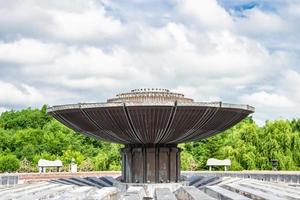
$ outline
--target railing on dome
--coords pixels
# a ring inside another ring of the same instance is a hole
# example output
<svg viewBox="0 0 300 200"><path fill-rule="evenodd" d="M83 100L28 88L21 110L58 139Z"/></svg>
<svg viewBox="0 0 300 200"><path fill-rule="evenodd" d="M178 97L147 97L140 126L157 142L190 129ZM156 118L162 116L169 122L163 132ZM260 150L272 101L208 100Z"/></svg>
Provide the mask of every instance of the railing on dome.
<svg viewBox="0 0 300 200"><path fill-rule="evenodd" d="M152 92L168 92L166 93L171 92L167 89L159 88L142 88L140 89L135 89L131 90L131 93L142 92L147 92L145 91Z"/></svg>
<svg viewBox="0 0 300 200"><path fill-rule="evenodd" d="M193 102L193 99L187 98L185 98L183 94L170 92L168 89L154 88L145 88L141 89L135 89L128 93L123 93L116 95L116 98L112 98L107 100L107 102L140 102L138 103L145 102L171 102L169 101L176 102L174 101L185 103L189 103Z"/></svg>

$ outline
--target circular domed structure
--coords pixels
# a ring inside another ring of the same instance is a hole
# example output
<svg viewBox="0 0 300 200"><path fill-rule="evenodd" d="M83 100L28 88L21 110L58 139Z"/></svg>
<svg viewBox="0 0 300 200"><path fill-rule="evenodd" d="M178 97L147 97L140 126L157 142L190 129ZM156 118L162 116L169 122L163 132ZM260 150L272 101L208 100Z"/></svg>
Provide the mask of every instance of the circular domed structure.
<svg viewBox="0 0 300 200"><path fill-rule="evenodd" d="M83 134L112 142L124 144L125 148L122 149L123 161L123 180L127 182L175 182L179 180L180 172L180 151L177 147L178 143L193 141L206 138L225 130L234 125L250 114L254 112L254 108L248 105L241 105L218 102L194 102L193 99L187 98L182 94L170 92L168 89L150 88L152 89L137 89L127 93L118 94L115 98L108 99L106 103L83 103L54 106L48 108L48 112L56 119L72 129Z"/></svg>

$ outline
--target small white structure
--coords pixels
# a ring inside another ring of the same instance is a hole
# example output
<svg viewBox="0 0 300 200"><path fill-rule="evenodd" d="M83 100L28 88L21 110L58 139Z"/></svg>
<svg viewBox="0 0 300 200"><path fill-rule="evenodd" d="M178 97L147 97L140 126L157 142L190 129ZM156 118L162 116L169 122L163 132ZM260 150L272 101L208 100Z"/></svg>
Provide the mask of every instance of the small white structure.
<svg viewBox="0 0 300 200"><path fill-rule="evenodd" d="M207 166L209 166L209 171L213 170L212 169L212 166L224 166L224 171L227 171L227 166L231 166L231 160L227 159L223 160L219 160L214 158L209 158L207 161Z"/></svg>
<svg viewBox="0 0 300 200"><path fill-rule="evenodd" d="M72 158L70 165L70 172L72 173L76 173L77 171L77 165L74 158Z"/></svg>
<svg viewBox="0 0 300 200"><path fill-rule="evenodd" d="M59 172L60 168L61 167L63 166L62 161L58 160L53 161L42 159L41 158L38 162L38 164L39 172L42 173L46 172L46 168L49 167L56 167L58 172Z"/></svg>

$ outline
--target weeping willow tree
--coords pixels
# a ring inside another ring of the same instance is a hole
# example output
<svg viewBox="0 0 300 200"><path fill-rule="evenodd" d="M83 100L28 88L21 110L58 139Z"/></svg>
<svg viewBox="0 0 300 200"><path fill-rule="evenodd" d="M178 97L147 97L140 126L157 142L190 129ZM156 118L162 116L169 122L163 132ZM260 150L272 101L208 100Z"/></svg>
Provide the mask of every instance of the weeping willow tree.
<svg viewBox="0 0 300 200"><path fill-rule="evenodd" d="M264 127L258 127L250 117L230 129L214 137L201 141L182 145L187 152L194 157L197 163L199 163L198 169L207 169L205 160L212 157L220 159L230 159L232 162L231 170L268 170L272 169L271 160L278 160L278 170L300 170L300 120L292 120L292 121L280 119L275 121L267 121Z"/></svg>

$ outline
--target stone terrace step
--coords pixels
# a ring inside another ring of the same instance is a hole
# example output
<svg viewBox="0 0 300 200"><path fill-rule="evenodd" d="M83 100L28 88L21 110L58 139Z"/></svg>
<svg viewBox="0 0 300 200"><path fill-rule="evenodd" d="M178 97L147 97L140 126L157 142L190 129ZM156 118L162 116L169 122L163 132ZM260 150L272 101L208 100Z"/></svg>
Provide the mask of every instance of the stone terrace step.
<svg viewBox="0 0 300 200"><path fill-rule="evenodd" d="M223 188L219 186L207 186L203 188L203 191L207 194L216 199L220 199L237 200L249 200L250 198L244 196L228 190Z"/></svg>
<svg viewBox="0 0 300 200"><path fill-rule="evenodd" d="M242 182L248 182L255 185L259 185L264 187L271 188L277 190L283 190L289 193L300 195L300 188L298 187L293 187L283 184L279 183L275 183L260 181L258 181L250 179L246 179Z"/></svg>
<svg viewBox="0 0 300 200"><path fill-rule="evenodd" d="M109 187L113 185L111 184L110 184L99 178L95 177L85 177L87 178L83 178L98 185L102 187Z"/></svg>
<svg viewBox="0 0 300 200"><path fill-rule="evenodd" d="M102 188L102 186L97 183L91 181L80 177L74 177L69 179L79 182L80 182L87 186L92 186L100 188Z"/></svg>
<svg viewBox="0 0 300 200"><path fill-rule="evenodd" d="M128 188L125 194L122 199L123 200L143 200L143 199L146 195L146 193L143 187L136 186L132 186Z"/></svg>
<svg viewBox="0 0 300 200"><path fill-rule="evenodd" d="M78 186L85 186L87 185L83 183L76 180L74 180L66 178L66 179L64 178L62 179L61 179L50 181L52 182L56 182L68 185L71 184Z"/></svg>
<svg viewBox="0 0 300 200"><path fill-rule="evenodd" d="M45 184L45 185L35 188L28 189L21 191L9 193L6 194L1 196L1 199L21 199L26 195L30 194L34 194L42 192L55 188L62 186L58 184Z"/></svg>
<svg viewBox="0 0 300 200"><path fill-rule="evenodd" d="M175 200L177 199L175 195L176 194L173 194L169 188L156 188L154 194L156 200Z"/></svg>
<svg viewBox="0 0 300 200"><path fill-rule="evenodd" d="M245 195L246 195L252 199L258 199L275 200L281 200L284 199L277 196L270 192L264 192L260 190L257 189L253 189L249 187L244 187L246 186L239 185L235 183L231 183L231 184L224 185L225 188L230 190L234 192L241 193Z"/></svg>
<svg viewBox="0 0 300 200"><path fill-rule="evenodd" d="M193 183L192 186L198 187L197 188L208 184L212 182L221 182L221 179L218 177L203 177L203 178L198 180L198 181Z"/></svg>
<svg viewBox="0 0 300 200"><path fill-rule="evenodd" d="M101 177L100 178L100 179L106 182L111 185L115 185L113 184L120 182L118 181L114 178L110 176L103 176Z"/></svg>
<svg viewBox="0 0 300 200"><path fill-rule="evenodd" d="M275 189L267 186L268 185L259 185L254 183L240 182L239 185L254 189L254 190L258 190L264 192L273 194L281 198L286 199L294 200L298 200L300 199L300 195L294 193L290 193L290 192L284 190L284 188L279 189Z"/></svg>
<svg viewBox="0 0 300 200"><path fill-rule="evenodd" d="M175 191L174 194L175 194L177 199L192 200L213 200L215 199L211 197L206 194L198 189L192 186L184 186Z"/></svg>
<svg viewBox="0 0 300 200"><path fill-rule="evenodd" d="M63 193L73 190L77 188L76 186L68 185L64 185L56 188L45 190L35 193L25 194L25 195L20 197L19 199L29 200L46 199L57 197L61 196Z"/></svg>

